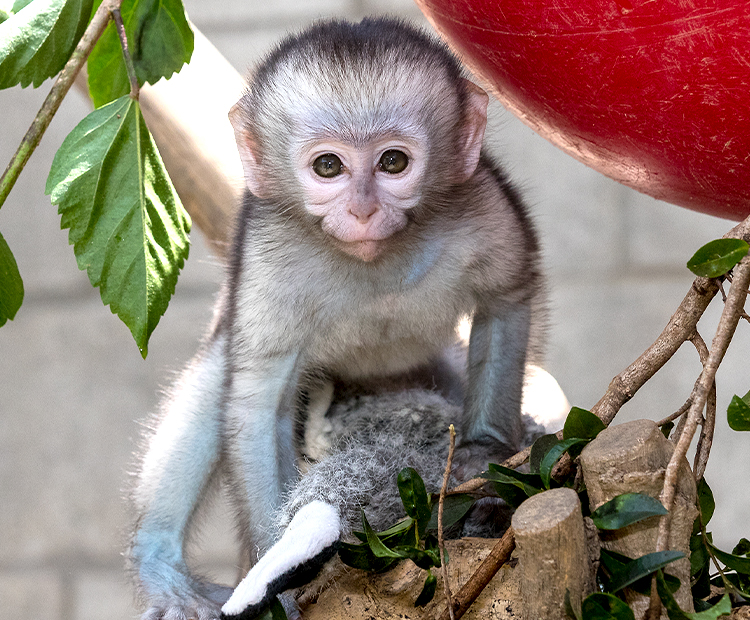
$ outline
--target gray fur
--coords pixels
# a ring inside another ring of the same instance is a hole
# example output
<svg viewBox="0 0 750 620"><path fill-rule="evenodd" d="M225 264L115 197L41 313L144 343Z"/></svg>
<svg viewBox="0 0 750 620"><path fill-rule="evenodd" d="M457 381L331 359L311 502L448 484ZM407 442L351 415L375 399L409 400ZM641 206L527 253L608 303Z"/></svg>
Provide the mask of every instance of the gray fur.
<svg viewBox="0 0 750 620"><path fill-rule="evenodd" d="M238 218L225 295L218 306L216 333L205 353L198 356L165 406L166 414L149 446L135 492L138 517L129 557L151 620L191 615L201 620L214 618L225 593L195 579L187 570L183 550L195 513L219 470L236 508L243 562L252 564L279 539L278 511L287 510L287 519L307 496L327 496L340 510L348 529L360 504L392 514L394 489L377 485L409 463L431 476L440 474L439 429L413 419L436 409L454 416L462 439L457 452L457 479L463 480L518 450L522 437L520 405L524 365L538 359L545 313L536 235L521 201L497 165L481 150L487 95L463 79L461 67L445 46L418 30L394 20L366 20L361 23L322 22L281 44L260 66L232 116L249 190ZM457 403L468 388L460 410L431 395L425 402L402 407L384 397L395 423L346 420L357 429L333 456L313 468L283 509L284 496L296 484L297 426L304 393L324 381L376 386L395 376L405 378L404 384L438 388ZM326 149L332 141L348 154L351 189L328 199L329 186L313 178L307 149ZM474 317L465 378L450 373L458 319L465 315ZM398 179L371 165L371 151L392 148L410 151L410 167ZM377 195L377 209L366 225L346 220L349 201L368 207Z"/></svg>

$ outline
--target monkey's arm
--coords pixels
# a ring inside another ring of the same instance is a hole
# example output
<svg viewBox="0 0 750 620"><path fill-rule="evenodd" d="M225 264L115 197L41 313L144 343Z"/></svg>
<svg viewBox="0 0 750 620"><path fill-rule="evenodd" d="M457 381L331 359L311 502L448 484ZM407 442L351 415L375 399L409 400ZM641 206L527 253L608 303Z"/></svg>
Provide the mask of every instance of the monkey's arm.
<svg viewBox="0 0 750 620"><path fill-rule="evenodd" d="M185 563L184 548L194 514L216 473L220 457L221 421L221 406L225 370L224 337L218 334L195 359L179 380L166 404L164 414L151 441L140 472L134 494L138 518L129 554L143 600L148 607L143 619L186 617L209 620L217 617L219 608L232 590L204 582L191 576Z"/></svg>
<svg viewBox="0 0 750 620"><path fill-rule="evenodd" d="M243 534L244 552L249 554L251 565L277 540L279 532L272 516L280 507L284 493L297 477L294 437L294 418L301 366L300 351L286 351L263 355L244 352L233 360L233 373L226 409L226 456L232 496L240 514L240 527Z"/></svg>
<svg viewBox="0 0 750 620"><path fill-rule="evenodd" d="M509 450L509 455L518 450L523 436L523 427L521 417L521 403L526 355L529 336L530 306L522 302L506 302L491 310L479 310L474 317L469 344L468 361L468 385L463 423L462 441L483 443L489 440L498 442ZM479 467L487 467L485 462Z"/></svg>

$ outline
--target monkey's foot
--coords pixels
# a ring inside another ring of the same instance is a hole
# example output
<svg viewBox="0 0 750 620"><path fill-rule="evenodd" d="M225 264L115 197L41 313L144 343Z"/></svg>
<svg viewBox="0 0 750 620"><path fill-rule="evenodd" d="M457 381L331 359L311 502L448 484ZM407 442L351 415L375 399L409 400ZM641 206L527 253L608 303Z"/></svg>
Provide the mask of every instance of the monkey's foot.
<svg viewBox="0 0 750 620"><path fill-rule="evenodd" d="M274 596L288 589L301 586L313 579L325 563L337 553L341 530L341 524L338 510L328 503L317 500L302 507L293 518L279 541L265 554L240 583L222 609L222 618L229 620L251 620L264 610Z"/></svg>

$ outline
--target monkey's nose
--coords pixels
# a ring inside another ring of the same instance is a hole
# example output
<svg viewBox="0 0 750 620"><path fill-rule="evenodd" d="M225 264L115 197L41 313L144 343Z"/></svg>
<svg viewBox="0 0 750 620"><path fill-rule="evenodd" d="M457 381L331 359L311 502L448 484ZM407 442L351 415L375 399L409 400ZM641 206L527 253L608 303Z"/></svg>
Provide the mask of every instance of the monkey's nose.
<svg viewBox="0 0 750 620"><path fill-rule="evenodd" d="M359 223L366 223L378 210L377 204L370 202L363 203L356 203L349 208L349 213L355 217Z"/></svg>

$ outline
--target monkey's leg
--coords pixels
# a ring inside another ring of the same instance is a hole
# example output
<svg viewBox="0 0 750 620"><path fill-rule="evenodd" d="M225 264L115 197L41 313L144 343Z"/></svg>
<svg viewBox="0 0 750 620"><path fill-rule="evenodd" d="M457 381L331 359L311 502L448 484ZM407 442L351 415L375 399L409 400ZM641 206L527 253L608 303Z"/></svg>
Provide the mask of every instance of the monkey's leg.
<svg viewBox="0 0 750 620"><path fill-rule="evenodd" d="M235 361L235 368L231 383L226 413L226 453L230 479L228 487L239 513L241 534L243 538L243 552L249 554L251 565L276 542L280 532L272 517L281 505L283 494L297 478L296 459L294 440L294 414L300 374L299 354L295 352L287 355L254 359L250 356Z"/></svg>
<svg viewBox="0 0 750 620"><path fill-rule="evenodd" d="M196 510L216 474L220 458L221 424L221 404L225 371L224 338L219 334L194 360L179 380L166 404L164 414L146 453L134 493L138 519L128 556L139 585L139 591L148 608L142 618L150 620L193 617L199 620L210 620L218 617L219 607L230 593L231 589L201 581L190 575L184 557L185 542Z"/></svg>
<svg viewBox="0 0 750 620"><path fill-rule="evenodd" d="M529 334L530 310L527 305L520 303L505 304L495 312L477 312L474 318L470 337L468 357L468 385L462 425L462 445L457 453L458 462L463 470L462 474L474 474L487 466L486 457L504 458L518 451L523 437L523 426L521 416L521 403L524 373ZM467 469L477 469L473 473Z"/></svg>

